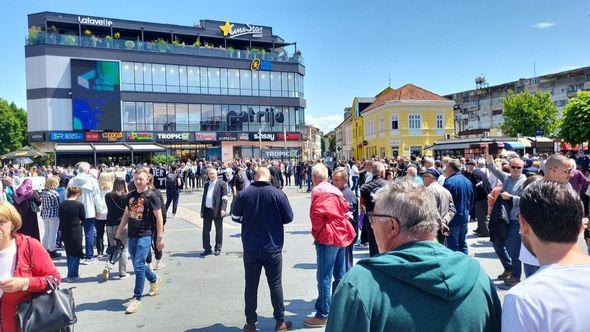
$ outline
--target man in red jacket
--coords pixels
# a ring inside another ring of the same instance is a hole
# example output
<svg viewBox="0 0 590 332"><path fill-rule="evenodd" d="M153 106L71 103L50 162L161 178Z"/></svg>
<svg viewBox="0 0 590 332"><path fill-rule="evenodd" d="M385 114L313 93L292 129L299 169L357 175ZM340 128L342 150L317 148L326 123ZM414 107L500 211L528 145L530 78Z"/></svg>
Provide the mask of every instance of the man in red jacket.
<svg viewBox="0 0 590 332"><path fill-rule="evenodd" d="M346 273L345 256L345 248L352 243L356 233L349 221L349 206L340 190L328 182L328 170L324 164L316 164L312 169L312 181L314 186L311 196L310 216L314 241L316 248L317 266L318 270L316 274L319 294L315 304L316 312L315 316L304 321L304 325L308 327L322 327L326 325L329 312L332 283L332 273L334 277L334 288Z"/></svg>

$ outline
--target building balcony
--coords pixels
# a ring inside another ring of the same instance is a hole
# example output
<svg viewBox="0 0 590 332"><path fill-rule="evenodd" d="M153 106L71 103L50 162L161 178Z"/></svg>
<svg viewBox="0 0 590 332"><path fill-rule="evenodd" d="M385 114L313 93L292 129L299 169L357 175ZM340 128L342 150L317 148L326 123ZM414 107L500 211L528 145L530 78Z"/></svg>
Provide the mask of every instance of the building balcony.
<svg viewBox="0 0 590 332"><path fill-rule="evenodd" d="M269 51L262 49L253 49L239 50L228 47L229 48L207 46L187 45L175 43L169 43L161 39L157 41L144 41L109 38L110 36L103 38L92 36L81 36L65 34L39 32L34 36L28 36L25 41L27 46L36 45L54 45L73 46L121 50L161 53L228 58L252 60L256 59L289 63L303 64L303 59L298 51L296 54L290 54L285 50L279 53Z"/></svg>

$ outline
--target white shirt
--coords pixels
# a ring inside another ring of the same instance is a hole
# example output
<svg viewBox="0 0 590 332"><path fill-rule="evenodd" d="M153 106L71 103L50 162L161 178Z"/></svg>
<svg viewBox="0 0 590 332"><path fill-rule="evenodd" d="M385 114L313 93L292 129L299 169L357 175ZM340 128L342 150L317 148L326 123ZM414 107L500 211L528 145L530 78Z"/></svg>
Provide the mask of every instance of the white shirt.
<svg viewBox="0 0 590 332"><path fill-rule="evenodd" d="M11 278L14 274L16 258L17 250L15 240L12 241L9 247L5 249L0 251L0 280L4 281L5 280ZM0 297L2 297L4 291L0 290Z"/></svg>
<svg viewBox="0 0 590 332"><path fill-rule="evenodd" d="M350 170L350 175L353 176L357 176L359 175L359 171L357 166L355 165L353 165Z"/></svg>
<svg viewBox="0 0 590 332"><path fill-rule="evenodd" d="M532 276L514 287L505 296L502 315L502 331L566 331L570 332L579 331L588 331L588 300L590 296L590 264L570 265L558 265L554 264L543 267Z"/></svg>
<svg viewBox="0 0 590 332"><path fill-rule="evenodd" d="M529 265L537 266L541 266L537 258L521 243L519 258L520 261Z"/></svg>
<svg viewBox="0 0 590 332"><path fill-rule="evenodd" d="M206 198L205 205L207 208L213 208L213 199L214 191L217 180L216 180L209 183L208 190L206 194Z"/></svg>

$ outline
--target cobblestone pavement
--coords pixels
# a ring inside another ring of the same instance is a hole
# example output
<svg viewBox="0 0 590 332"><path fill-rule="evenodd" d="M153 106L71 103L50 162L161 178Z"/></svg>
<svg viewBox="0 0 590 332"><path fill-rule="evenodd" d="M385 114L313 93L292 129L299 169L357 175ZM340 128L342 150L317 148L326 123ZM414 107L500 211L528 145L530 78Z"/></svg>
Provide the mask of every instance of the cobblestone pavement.
<svg viewBox="0 0 590 332"><path fill-rule="evenodd" d="M159 295L154 297L144 296L142 311L132 315L125 315L123 304L131 298L135 280L134 276L121 280L112 278L106 282L98 282L106 261L80 266L80 281L74 284L64 284L64 287L74 287L78 319L76 330L87 332L98 331L240 331L245 321L243 305L244 279L240 227L228 218L224 219L224 241L221 255L201 258L202 246L201 236L202 222L199 216L202 191L181 194L179 209L175 218L169 218L164 238L165 242L164 259L168 268L155 272L164 278ZM308 215L311 196L290 186L286 191L294 210L295 220L286 226L285 243L283 257L283 285L287 320L292 320L296 329L305 330L301 321L314 314L314 301L317 295L315 276L315 252L311 235ZM469 234L469 249L493 279L503 271L488 239L479 239ZM266 278L262 275L259 287L258 308L258 327L260 331L271 331L275 327ZM64 257L55 261L62 276L66 275L66 262ZM368 258L368 250L355 250L356 259ZM146 283L144 293L148 292L150 284ZM505 290L499 289L500 296L504 296ZM476 226L470 223L470 231ZM130 261L127 268L132 269Z"/></svg>

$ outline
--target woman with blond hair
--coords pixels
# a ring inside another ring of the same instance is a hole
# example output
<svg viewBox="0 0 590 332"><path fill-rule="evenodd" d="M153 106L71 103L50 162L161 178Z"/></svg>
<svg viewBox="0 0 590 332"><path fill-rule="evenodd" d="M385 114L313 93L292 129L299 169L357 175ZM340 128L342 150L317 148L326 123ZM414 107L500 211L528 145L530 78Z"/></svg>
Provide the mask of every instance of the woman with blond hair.
<svg viewBox="0 0 590 332"><path fill-rule="evenodd" d="M20 303L30 301L33 295L45 292L50 289L48 279L54 279L58 284L61 278L48 253L36 239L24 235L17 232L22 225L22 220L15 207L8 203L0 203L0 322L0 331L15 332L20 330L17 321L16 311Z"/></svg>
<svg viewBox="0 0 590 332"><path fill-rule="evenodd" d="M56 251L56 242L59 225L59 204L60 202L59 195L56 189L59 185L59 179L56 177L48 177L45 183L45 189L41 195L41 218L43 219L44 227L44 232L42 242L44 247L49 253L51 258L56 258L61 257L61 254Z"/></svg>
<svg viewBox="0 0 590 332"><path fill-rule="evenodd" d="M100 193L100 206L97 210L98 212L96 218L96 238L95 243L97 250L97 254L98 258L102 257L104 253L104 241L105 229L107 220L107 216L108 210L106 205L105 198L106 194L112 191L115 178L115 173L111 171L106 172L102 172L98 178Z"/></svg>

